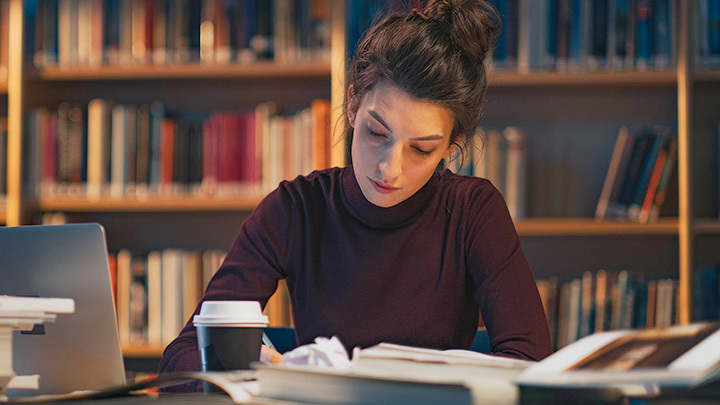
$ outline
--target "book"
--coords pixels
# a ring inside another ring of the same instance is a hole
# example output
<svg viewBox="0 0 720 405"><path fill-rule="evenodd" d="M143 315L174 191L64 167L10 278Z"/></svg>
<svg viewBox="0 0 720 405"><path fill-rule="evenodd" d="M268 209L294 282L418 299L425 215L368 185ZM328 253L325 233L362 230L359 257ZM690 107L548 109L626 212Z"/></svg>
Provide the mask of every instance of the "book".
<svg viewBox="0 0 720 405"><path fill-rule="evenodd" d="M662 130L658 129L653 131L651 144L642 164L638 177L637 183L631 197L627 212L628 218L634 221L639 221L640 213L654 172L657 165L658 159L662 159L664 164L666 150L669 145L670 138ZM659 181L659 172L661 171L662 163L657 174Z"/></svg>
<svg viewBox="0 0 720 405"><path fill-rule="evenodd" d="M260 397L301 402L349 404L369 403L396 404L432 404L437 403L470 404L514 404L518 397L517 388L512 381L533 362L491 356L465 350L451 350L443 351L380 343L382 344L355 352L351 369L322 368L315 366L283 366L261 365L257 368Z"/></svg>
<svg viewBox="0 0 720 405"><path fill-rule="evenodd" d="M633 392L669 388L689 388L720 378L720 323L697 323L667 328L636 331L627 330L599 333L583 338L526 369L516 380L521 388L525 386L550 388L557 387L614 387Z"/></svg>
<svg viewBox="0 0 720 405"><path fill-rule="evenodd" d="M87 179L87 190L88 198L95 199L99 198L104 194L103 189L109 182L109 171L111 147L111 108L108 102L102 99L93 99L88 105L88 149L87 164L88 168Z"/></svg>
<svg viewBox="0 0 720 405"><path fill-rule="evenodd" d="M506 159L505 199L511 216L514 220L525 218L527 214L528 157L529 153L527 134L523 131L516 127L508 127L502 132L507 142Z"/></svg>
<svg viewBox="0 0 720 405"><path fill-rule="evenodd" d="M619 131L609 166L595 213L595 218L599 220L603 219L620 209L611 206L617 204L622 184L622 177L625 173L629 162L632 149L633 137L629 132L627 128L623 127Z"/></svg>

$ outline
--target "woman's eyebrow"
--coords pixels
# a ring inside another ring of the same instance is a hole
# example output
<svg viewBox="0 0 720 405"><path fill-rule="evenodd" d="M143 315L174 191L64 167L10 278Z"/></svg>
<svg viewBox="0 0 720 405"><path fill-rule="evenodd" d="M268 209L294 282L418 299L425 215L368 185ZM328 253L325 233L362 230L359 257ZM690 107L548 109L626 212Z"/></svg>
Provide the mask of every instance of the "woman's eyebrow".
<svg viewBox="0 0 720 405"><path fill-rule="evenodd" d="M427 141L444 140L444 136L437 134L433 134L435 135L431 135L420 137L413 138L410 140L415 141Z"/></svg>
<svg viewBox="0 0 720 405"><path fill-rule="evenodd" d="M390 132L392 132L392 131L389 126L379 114L373 110L368 110L368 114L372 116L374 118L384 127Z"/></svg>
<svg viewBox="0 0 720 405"><path fill-rule="evenodd" d="M431 135L413 138L410 140L415 141L430 141L443 140L444 138L442 135L436 134ZM384 120L376 111L372 110L368 110L368 114L372 116L376 120L384 127L390 132L393 133L389 126Z"/></svg>

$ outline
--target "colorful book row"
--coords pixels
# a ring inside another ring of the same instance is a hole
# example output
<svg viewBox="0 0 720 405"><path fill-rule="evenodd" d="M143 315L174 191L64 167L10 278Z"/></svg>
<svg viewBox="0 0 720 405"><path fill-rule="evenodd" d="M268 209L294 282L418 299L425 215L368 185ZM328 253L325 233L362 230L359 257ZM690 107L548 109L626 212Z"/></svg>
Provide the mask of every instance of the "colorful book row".
<svg viewBox="0 0 720 405"><path fill-rule="evenodd" d="M503 195L511 215L515 220L527 217L528 183L528 165L529 153L527 133L520 128L511 126L502 130L481 127L476 135L464 147L462 153L459 147L446 162L447 168L458 174L475 176L488 179Z"/></svg>
<svg viewBox="0 0 720 405"><path fill-rule="evenodd" d="M224 260L225 252L220 250L192 251L177 249L165 249L161 251L153 251L144 256L134 255L124 248L115 255L110 255L110 268L116 302L119 331L122 345L138 345L165 346L177 336L193 314L209 282ZM269 317L270 327L292 327L292 319L289 295L285 281L281 281L276 292L269 300L263 311Z"/></svg>
<svg viewBox="0 0 720 405"><path fill-rule="evenodd" d="M63 67L112 65L126 65L204 63L249 63L259 60L273 60L280 63L329 61L330 45L330 0L324 0L91 0L36 0L26 2L26 13L28 20L28 54L34 55L34 64L38 67L58 66Z"/></svg>
<svg viewBox="0 0 720 405"><path fill-rule="evenodd" d="M554 70L568 71L597 70L601 69L622 70L670 69L676 63L676 13L674 1L666 0L492 0L499 12L503 28L493 52L493 66L499 69L516 69L521 72Z"/></svg>
<svg viewBox="0 0 720 405"><path fill-rule="evenodd" d="M561 283L555 278L537 281L538 289L544 306L555 350L561 348L585 336L602 331L626 329L664 328L677 323L677 302L678 284L677 280L667 279L644 281L642 277L625 270L615 272L600 270L594 273L587 270L581 278L575 278L569 282Z"/></svg>
<svg viewBox="0 0 720 405"><path fill-rule="evenodd" d="M113 103L109 100L94 99L84 108L79 104L61 103L55 111L43 107L30 111L28 124L29 144L27 159L29 188L41 196L97 199L101 198L172 197L185 195L216 196L260 195L276 187L280 181L329 166L331 140L330 105L328 100L315 100L310 107L290 116L280 116L272 103L260 104L253 112L217 112L206 115L171 117L160 103L138 106Z"/></svg>
<svg viewBox="0 0 720 405"><path fill-rule="evenodd" d="M693 18L695 22L692 26L695 31L694 36L697 40L695 63L697 67L712 68L717 68L720 64L720 0L698 0Z"/></svg>
<svg viewBox="0 0 720 405"><path fill-rule="evenodd" d="M207 283L220 265L225 252L214 250L199 252L175 249L151 252L145 256L135 256L127 250L121 250L115 255L110 255L110 270L115 292L120 339L123 344L136 344L166 345L175 338L195 310Z"/></svg>
<svg viewBox="0 0 720 405"><path fill-rule="evenodd" d="M656 127L643 129L632 133L623 127L619 132L596 210L596 219L615 218L626 218L643 224L656 221L664 204L676 171L678 140L667 128Z"/></svg>

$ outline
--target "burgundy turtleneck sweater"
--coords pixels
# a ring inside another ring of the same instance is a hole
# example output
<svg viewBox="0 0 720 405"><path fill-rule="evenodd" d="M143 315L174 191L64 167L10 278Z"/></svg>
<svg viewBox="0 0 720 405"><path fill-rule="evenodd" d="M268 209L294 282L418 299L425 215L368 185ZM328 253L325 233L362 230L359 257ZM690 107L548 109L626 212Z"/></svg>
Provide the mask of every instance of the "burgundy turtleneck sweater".
<svg viewBox="0 0 720 405"><path fill-rule="evenodd" d="M539 294L502 196L487 180L443 171L435 173L429 182L408 200L389 208L376 207L363 196L351 167L321 170L283 183L263 200L245 221L223 264L209 285L203 300L260 300L263 306L276 289L278 280L285 278L290 292L298 344L312 343L317 336L337 336L349 348L387 342L440 349L469 348L477 330L479 309L488 331L492 352L502 356L538 360L551 353L551 343ZM201 370L195 329L189 321L179 336L165 350L160 367L160 372Z"/></svg>

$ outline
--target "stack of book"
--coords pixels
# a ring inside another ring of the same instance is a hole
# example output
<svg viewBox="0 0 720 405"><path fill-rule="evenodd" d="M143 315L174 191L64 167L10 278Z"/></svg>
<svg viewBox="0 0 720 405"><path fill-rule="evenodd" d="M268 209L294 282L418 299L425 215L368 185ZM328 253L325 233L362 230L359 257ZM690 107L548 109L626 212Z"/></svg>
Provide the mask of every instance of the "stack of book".
<svg viewBox="0 0 720 405"><path fill-rule="evenodd" d="M600 270L594 273L587 270L581 277L562 284L556 279L538 280L537 285L545 309L554 347L559 349L585 336L598 332L613 330L629 329L662 328L677 324L677 280L667 279L646 281L640 276L624 270L615 272Z"/></svg>
<svg viewBox="0 0 720 405"><path fill-rule="evenodd" d="M50 323L55 321L58 314L69 314L75 311L75 300L64 298L50 298L20 297L0 295L0 399L7 400L6 393L6 388L39 389L39 376L16 376L13 367L13 339L14 331L31 332L38 330L43 330L43 323Z"/></svg>
<svg viewBox="0 0 720 405"><path fill-rule="evenodd" d="M330 2L326 0L279 0L272 2L261 0L229 1L215 0L196 1L186 0L44 0L27 2L29 45L37 67L59 66L66 67L113 65L127 65L205 63L248 63L260 60L269 60L282 63L329 61L330 35Z"/></svg>
<svg viewBox="0 0 720 405"><path fill-rule="evenodd" d="M126 198L171 197L187 195L206 196L258 196L275 188L280 181L329 166L331 141L330 105L328 100L315 100L310 107L290 116L279 116L273 103L265 103L248 112L215 112L208 115L180 118L169 116L160 102L147 105L116 104L104 99L93 99L85 109L80 105L62 102L55 111L43 107L30 111L28 123L29 147L27 151L28 189L43 197L104 198Z"/></svg>
<svg viewBox="0 0 720 405"><path fill-rule="evenodd" d="M480 127L475 137L465 144L462 149L458 147L450 158L446 160L446 166L454 173L486 178L497 188L504 197L512 218L516 220L527 216L528 194L528 175L529 153L528 136L526 132L517 127L510 126L502 130Z"/></svg>
<svg viewBox="0 0 720 405"><path fill-rule="evenodd" d="M632 133L626 128L622 128L619 132L596 210L596 219L621 218L644 223L654 222L658 219L662 207L666 200L675 172L677 157L677 138L666 128L645 129Z"/></svg>

